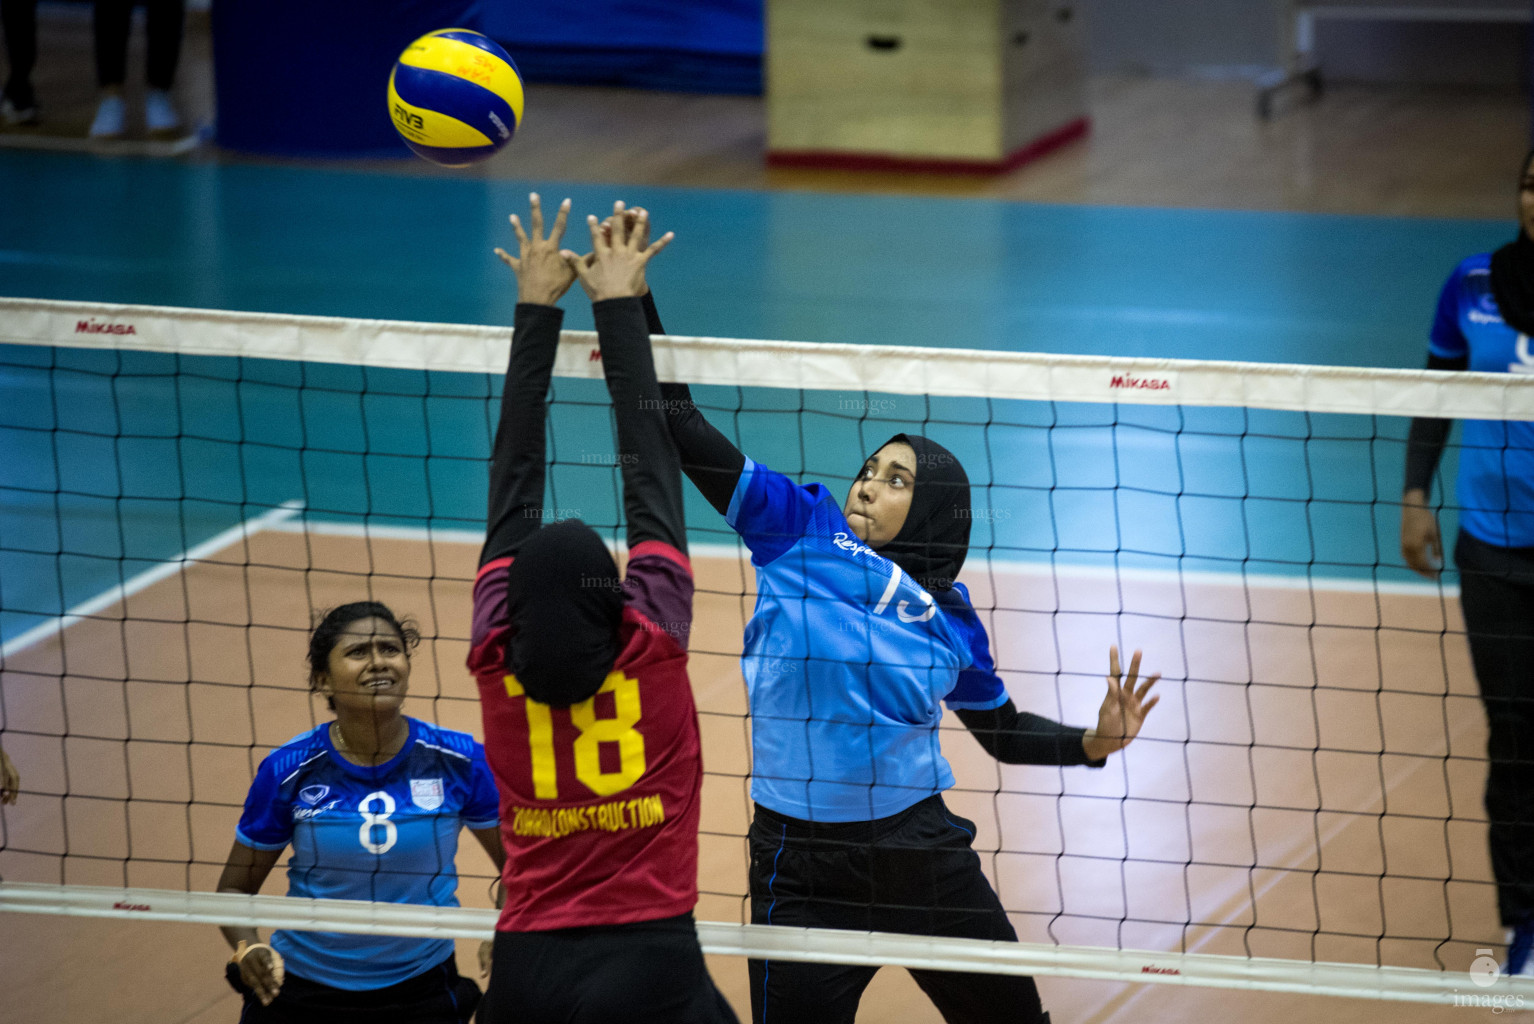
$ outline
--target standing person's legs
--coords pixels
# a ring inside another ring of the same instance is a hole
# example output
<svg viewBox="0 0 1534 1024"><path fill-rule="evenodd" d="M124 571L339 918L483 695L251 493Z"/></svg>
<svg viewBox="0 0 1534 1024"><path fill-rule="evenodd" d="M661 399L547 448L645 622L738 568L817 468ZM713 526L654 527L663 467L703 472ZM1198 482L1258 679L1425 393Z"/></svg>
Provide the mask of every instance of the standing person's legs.
<svg viewBox="0 0 1534 1024"><path fill-rule="evenodd" d="M974 825L950 812L936 795L890 818L869 822L814 826L782 818L758 806L751 828L750 888L754 923L1016 941L1016 936L971 847ZM755 1024L777 1024L805 1020L851 1023L855 1017L859 999L878 968L754 960L749 964ZM949 1022L1047 1024L1036 986L1030 977L913 970L913 977Z"/></svg>
<svg viewBox="0 0 1534 1024"><path fill-rule="evenodd" d="M151 133L168 132L180 127L181 120L170 97L170 89L174 82L182 40L185 16L185 0L147 0L148 44L146 75L148 87L145 104L145 126Z"/></svg>
<svg viewBox="0 0 1534 1024"><path fill-rule="evenodd" d="M183 39L185 16L185 0L147 0L147 48L146 81L151 89L169 91L173 86Z"/></svg>
<svg viewBox="0 0 1534 1024"><path fill-rule="evenodd" d="M95 0L93 18L95 58L98 87L102 95L88 134L94 138L111 138L124 134L126 122L122 87L126 77L126 58L132 11L132 0Z"/></svg>
<svg viewBox="0 0 1534 1024"><path fill-rule="evenodd" d="M468 1024L479 1000L478 987L458 974L455 960L451 956L435 967L397 984L377 989L352 990L336 988L289 974L276 1000L264 1007L239 979L237 971L228 974L231 985L245 997L239 1024L378 1024L385 1021L395 1024Z"/></svg>
<svg viewBox="0 0 1534 1024"><path fill-rule="evenodd" d="M1497 548L1461 532L1454 555L1461 574L1461 598L1474 668L1489 722L1488 769L1485 803L1490 823L1489 842L1502 924L1513 928L1534 916L1534 550Z"/></svg>
<svg viewBox="0 0 1534 1024"><path fill-rule="evenodd" d="M0 26L4 33L9 70L3 93L9 104L7 120L18 123L35 118L36 99L31 80L37 53L36 0L0 0ZM26 112L31 112L31 118L25 117Z"/></svg>
<svg viewBox="0 0 1534 1024"><path fill-rule="evenodd" d="M121 88L126 78L127 50L133 4L131 0L95 0L93 18L95 61L98 87L104 89Z"/></svg>
<svg viewBox="0 0 1534 1024"><path fill-rule="evenodd" d="M898 831L881 840L874 851L873 876L877 906L874 923L876 930L935 936L1016 942L1018 938L973 849L974 823L951 812L937 796L916 806ZM911 969L911 975L950 1024L1048 1024L1034 979L1027 976Z"/></svg>
<svg viewBox="0 0 1534 1024"><path fill-rule="evenodd" d="M753 923L806 927L839 928L866 931L871 929L867 846L848 831L867 827L867 823L821 826L808 836L758 805L749 833L750 849L749 885ZM861 996L877 971L876 967L752 959L748 967L754 1024L796 1024L805 1020L827 1024L853 1024Z"/></svg>
<svg viewBox="0 0 1534 1024"><path fill-rule="evenodd" d="M474 982L459 975L455 959L450 957L431 971L391 988L391 1001L372 1016L372 1020L389 1020L401 1024L468 1024L481 1000L481 992Z"/></svg>
<svg viewBox="0 0 1534 1024"><path fill-rule="evenodd" d="M691 913L675 917L624 925L579 927L540 932L498 932L495 939L489 988L479 1007L478 1024L603 1024L614 1020L632 1024L738 1024L734 1013L717 990L707 970Z"/></svg>

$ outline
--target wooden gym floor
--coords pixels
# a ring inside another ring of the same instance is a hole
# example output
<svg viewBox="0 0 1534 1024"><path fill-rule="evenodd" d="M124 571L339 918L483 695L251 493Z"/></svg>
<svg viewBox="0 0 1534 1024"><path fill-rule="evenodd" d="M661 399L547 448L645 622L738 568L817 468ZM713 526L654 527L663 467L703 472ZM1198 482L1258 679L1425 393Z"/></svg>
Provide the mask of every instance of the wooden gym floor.
<svg viewBox="0 0 1534 1024"><path fill-rule="evenodd" d="M1208 208L1383 216L1507 219L1513 210L1514 173L1528 137L1528 102L1516 93L1484 90L1336 86L1318 105L1297 107L1268 125L1254 119L1250 84L1112 77L1090 83L1093 135L1033 165L996 179L768 170L762 164L763 118L760 98L693 96L560 87L531 87L528 119L512 150L472 174L505 179L715 188L964 197L1115 207ZM222 942L210 929L16 916L0 923L0 959L7 977L3 1018L45 1024L105 1021L205 1024L236 1019L237 1003L221 981ZM1040 985L1057 1021L1169 1022L1235 1015L1257 1021L1449 1022L1484 1010L1043 979ZM83 135L92 111L89 16L76 6L44 5L38 84L48 119L41 129L7 133L6 144L41 146ZM883 971L870 990L861 1020L916 1023L937 1018L902 971ZM706 917L739 919L738 848L705 839ZM1375 837L1338 825L1324 850L1284 846L1286 821L1270 821L1277 868L1309 872L1308 855L1368 859ZM206 120L212 109L206 26L192 20L178 89L184 114ZM1457 699L1453 728L1437 738L1460 752L1476 749L1482 728L1467 689L1462 650L1454 650L1444 691ZM1464 949L1486 938L1485 888L1455 895L1456 943L1447 955L1469 961ZM731 658L700 659L699 698L718 700L721 716L739 713L739 685L728 681ZM973 762L961 742L950 745L971 788L956 795L956 807L989 801L994 767ZM1453 839L1454 864L1471 883L1485 883L1484 849L1468 823ZM738 1008L746 1009L743 963L716 959L713 970ZM49 817L50 797L32 796L5 823L16 835ZM371 174L424 176L443 173L418 160L345 165ZM739 832L744 812L738 785L715 803L723 832ZM307 721L301 695L269 711L273 742L294 714ZM1476 780L1438 780L1474 819ZM1242 930L1241 909L1213 886L1199 895ZM47 784L46 750L18 757L26 781ZM1273 709L1267 728L1302 727L1314 708ZM1367 916L1372 902L1348 890L1333 903L1339 914ZM187 161L269 164L204 148ZM1302 905L1275 874L1268 906ZM730 764L730 744L716 737L708 751L723 772ZM1006 883L1023 906L1031 897L1026 872ZM1218 697L1211 696L1203 731L1222 729ZM218 798L240 799L245 780L226 778ZM1394 743L1421 741L1408 714ZM6 857L7 874L19 879L37 867ZM1407 603L1392 612L1407 619L1432 612ZM1421 948L1392 950L1404 962L1417 962ZM1087 927L1064 940L1101 942ZM1330 807L1322 789L1297 797ZM131 68L141 67L141 34L136 33ZM1284 953L1277 932L1260 952ZM1397 851L1425 848L1405 834ZM465 882L465 903L478 899L478 886ZM176 884L174 879L134 878L139 884ZM1095 834L1087 811L1077 834ZM1220 650L1218 637L1189 650ZM1071 893L1091 892L1091 877Z"/></svg>

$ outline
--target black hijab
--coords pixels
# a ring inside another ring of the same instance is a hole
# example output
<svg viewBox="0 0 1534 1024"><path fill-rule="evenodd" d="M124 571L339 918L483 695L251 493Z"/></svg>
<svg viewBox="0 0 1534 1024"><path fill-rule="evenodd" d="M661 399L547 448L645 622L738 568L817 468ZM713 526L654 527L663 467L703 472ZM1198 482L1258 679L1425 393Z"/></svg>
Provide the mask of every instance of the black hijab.
<svg viewBox="0 0 1534 1024"><path fill-rule="evenodd" d="M512 633L506 654L508 671L515 675L530 699L556 707L567 707L595 695L618 657L618 633L623 607L622 583L616 563L597 533L579 520L567 520L541 527L521 547L507 573L507 611Z"/></svg>
<svg viewBox="0 0 1534 1024"><path fill-rule="evenodd" d="M1491 256L1490 277L1492 291L1502 317L1507 324L1523 334L1534 335L1534 240L1523 230L1521 214L1518 238L1496 250ZM1519 179L1519 190L1521 195L1523 178L1528 174L1530 162L1534 159L1532 150L1523 163Z"/></svg>
<svg viewBox="0 0 1534 1024"><path fill-rule="evenodd" d="M895 538L877 549L878 553L892 560L930 593L950 590L968 552L971 520L970 482L959 460L944 447L922 436L901 433L894 436L884 444L900 442L910 445L916 456L915 483L907 517Z"/></svg>

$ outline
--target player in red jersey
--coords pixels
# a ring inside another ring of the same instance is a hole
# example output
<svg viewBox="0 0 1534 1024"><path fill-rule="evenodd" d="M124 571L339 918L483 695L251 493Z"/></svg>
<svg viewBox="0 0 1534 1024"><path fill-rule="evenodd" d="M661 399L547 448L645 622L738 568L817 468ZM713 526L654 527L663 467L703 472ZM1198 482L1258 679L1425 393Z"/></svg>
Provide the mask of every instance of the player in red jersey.
<svg viewBox="0 0 1534 1024"><path fill-rule="evenodd" d="M646 246L643 219L631 230L618 204L610 238L592 217L593 252L584 259L559 250L570 204L565 200L546 238L537 195L532 196L530 235L513 216L521 255L500 254L518 276L516 326L492 460L487 537L475 586L470 666L480 686L487 756L500 792L506 898L497 927L490 986L479 1013L485 1024L636 1022L712 1024L737 1020L706 971L691 912L697 900L697 834L702 773L697 715L686 669L694 583L686 550L679 457L666 425L641 302L646 264L672 237ZM545 403L563 315L555 304L578 276L592 300L601 356L616 419L630 560L623 576L597 532L575 519L545 525Z"/></svg>

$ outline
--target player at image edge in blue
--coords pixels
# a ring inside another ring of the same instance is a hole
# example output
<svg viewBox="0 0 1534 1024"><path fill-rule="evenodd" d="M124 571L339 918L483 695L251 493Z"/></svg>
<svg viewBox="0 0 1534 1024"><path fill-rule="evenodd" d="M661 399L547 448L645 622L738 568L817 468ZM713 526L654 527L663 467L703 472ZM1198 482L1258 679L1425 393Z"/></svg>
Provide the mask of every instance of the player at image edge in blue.
<svg viewBox="0 0 1534 1024"><path fill-rule="evenodd" d="M1489 419L1464 422L1455 495L1461 522L1453 556L1460 575L1460 599L1474 671L1488 722L1488 771L1484 799L1489 825L1488 837L1500 920L1508 932L1505 974L1529 974L1534 946L1534 422ZM1469 256L1456 267L1441 290L1429 342L1428 370L1534 374L1529 338L1534 335L1534 155L1525 157L1519 181L1519 237L1494 252ZM1402 502L1401 542L1404 561L1421 575L1436 579L1444 562L1437 519L1428 503L1435 472L1448 441L1452 420L1415 418L1410 427Z"/></svg>

